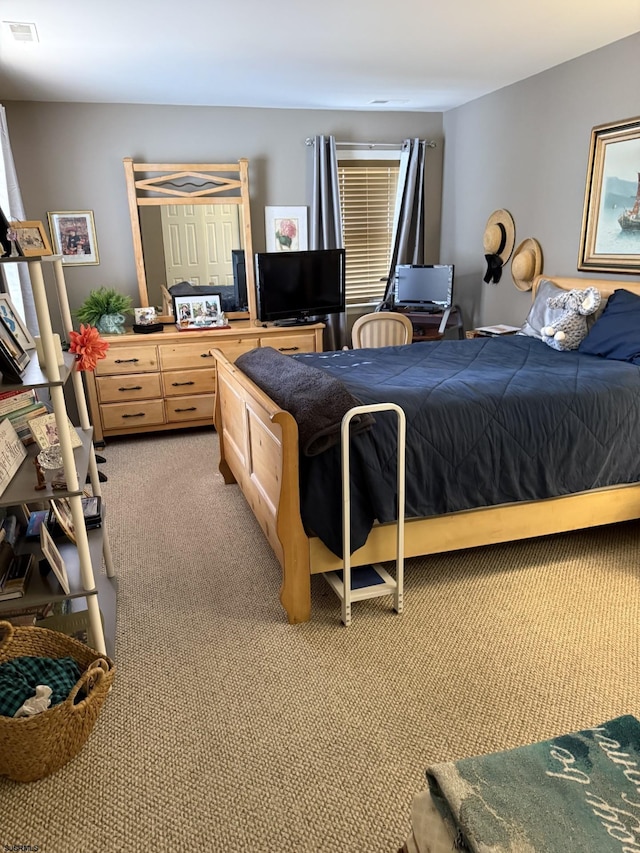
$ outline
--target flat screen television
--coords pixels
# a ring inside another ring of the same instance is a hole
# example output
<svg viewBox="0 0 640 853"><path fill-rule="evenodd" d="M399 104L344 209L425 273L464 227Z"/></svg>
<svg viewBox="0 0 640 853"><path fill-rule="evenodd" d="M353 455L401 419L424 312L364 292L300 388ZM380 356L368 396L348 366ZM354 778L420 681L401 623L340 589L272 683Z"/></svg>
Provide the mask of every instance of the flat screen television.
<svg viewBox="0 0 640 853"><path fill-rule="evenodd" d="M396 270L395 301L400 306L415 306L420 309L438 311L451 307L453 297L454 265L397 265Z"/></svg>
<svg viewBox="0 0 640 853"><path fill-rule="evenodd" d="M307 322L314 318L345 311L345 249L325 249L294 252L257 253L255 258L256 266L257 318L263 322L273 322L279 325L291 325Z"/></svg>

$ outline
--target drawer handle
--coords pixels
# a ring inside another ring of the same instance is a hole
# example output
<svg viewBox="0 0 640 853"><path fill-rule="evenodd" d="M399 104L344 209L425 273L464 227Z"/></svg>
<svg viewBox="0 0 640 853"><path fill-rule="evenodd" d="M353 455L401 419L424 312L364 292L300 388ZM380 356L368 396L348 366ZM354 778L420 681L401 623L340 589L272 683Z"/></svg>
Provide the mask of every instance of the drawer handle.
<svg viewBox="0 0 640 853"><path fill-rule="evenodd" d="M192 407L184 408L176 408L174 411L177 413L188 412L197 410L195 406L190 406Z"/></svg>
<svg viewBox="0 0 640 853"><path fill-rule="evenodd" d="M122 418L130 418L145 417L145 413L143 412L138 412L140 413L130 414L124 414L123 413Z"/></svg>
<svg viewBox="0 0 640 853"><path fill-rule="evenodd" d="M282 347L278 348L278 351L283 352L291 351L295 351L299 350L299 346L293 346L291 347Z"/></svg>
<svg viewBox="0 0 640 853"><path fill-rule="evenodd" d="M139 359L134 357L135 358L127 359L117 359L115 360L115 364L128 363L136 363L140 360Z"/></svg>
<svg viewBox="0 0 640 853"><path fill-rule="evenodd" d="M172 383L172 387L188 386L193 385L196 383L193 381L185 381L183 382L174 382Z"/></svg>
<svg viewBox="0 0 640 853"><path fill-rule="evenodd" d="M208 353L202 353L201 356L203 358L213 358L213 356L211 353L207 352Z"/></svg>
<svg viewBox="0 0 640 853"><path fill-rule="evenodd" d="M138 390L142 390L142 386L132 386L128 387L120 387L118 390L121 392L133 391Z"/></svg>

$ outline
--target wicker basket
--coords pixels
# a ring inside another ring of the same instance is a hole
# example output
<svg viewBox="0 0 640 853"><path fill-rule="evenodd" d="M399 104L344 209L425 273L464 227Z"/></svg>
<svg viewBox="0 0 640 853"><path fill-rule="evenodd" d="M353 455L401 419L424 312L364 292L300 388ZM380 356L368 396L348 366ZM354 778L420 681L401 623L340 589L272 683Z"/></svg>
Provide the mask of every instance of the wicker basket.
<svg viewBox="0 0 640 853"><path fill-rule="evenodd" d="M112 661L84 644L66 635L49 629L33 627L15 627L6 621L0 621L0 664L21 656L34 656L55 658L72 657L80 666L82 675L65 701L45 711L30 717L15 718L0 716L0 775L19 782L35 781L55 772L77 755L90 734L114 678L115 668ZM84 687L87 697L74 704L77 694Z"/></svg>

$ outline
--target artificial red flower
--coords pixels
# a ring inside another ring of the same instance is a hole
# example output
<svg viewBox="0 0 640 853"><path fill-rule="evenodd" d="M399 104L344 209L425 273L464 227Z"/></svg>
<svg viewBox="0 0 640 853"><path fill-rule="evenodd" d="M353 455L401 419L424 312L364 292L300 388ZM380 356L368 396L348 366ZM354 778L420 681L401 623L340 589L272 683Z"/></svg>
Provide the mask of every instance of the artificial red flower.
<svg viewBox="0 0 640 853"><path fill-rule="evenodd" d="M80 324L80 332L70 331L70 337L71 341L69 351L76 354L76 366L78 370L95 370L96 364L98 360L106 357L106 352L110 346L108 342L101 338L97 328L90 325Z"/></svg>

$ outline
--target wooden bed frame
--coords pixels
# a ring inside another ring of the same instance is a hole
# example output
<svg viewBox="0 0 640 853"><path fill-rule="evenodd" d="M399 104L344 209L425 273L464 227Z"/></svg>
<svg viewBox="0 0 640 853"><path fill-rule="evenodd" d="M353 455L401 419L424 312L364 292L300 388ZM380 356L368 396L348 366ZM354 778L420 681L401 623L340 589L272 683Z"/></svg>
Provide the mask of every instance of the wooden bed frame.
<svg viewBox="0 0 640 853"><path fill-rule="evenodd" d="M282 567L283 575L280 598L290 623L308 621L311 611L310 576L342 567L341 562L317 537L308 537L301 522L298 479L298 433L294 417L279 407L218 350L211 350L217 361L217 388L214 418L220 445L220 470L227 484L238 483ZM405 529L405 557L412 557L556 533L640 518L640 484L632 484L537 501L501 505L407 521ZM352 555L352 567L395 559L396 537L395 523L374 526L365 544ZM640 282L628 282L539 276L534 281L533 296L542 277L565 289L595 287L607 298L618 287L640 294Z"/></svg>

